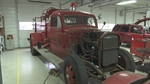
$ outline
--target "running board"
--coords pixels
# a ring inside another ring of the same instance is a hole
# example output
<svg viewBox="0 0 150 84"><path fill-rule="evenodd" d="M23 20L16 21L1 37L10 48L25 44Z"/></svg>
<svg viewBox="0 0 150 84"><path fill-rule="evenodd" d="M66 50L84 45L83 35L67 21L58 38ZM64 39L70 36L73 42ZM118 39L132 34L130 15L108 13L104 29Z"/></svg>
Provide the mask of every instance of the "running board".
<svg viewBox="0 0 150 84"><path fill-rule="evenodd" d="M49 61L54 64L57 69L61 69L62 66L61 66L64 61L60 58L50 52L48 51L50 50L43 48L45 49L40 49L36 46L34 46L34 49L38 52L45 58Z"/></svg>

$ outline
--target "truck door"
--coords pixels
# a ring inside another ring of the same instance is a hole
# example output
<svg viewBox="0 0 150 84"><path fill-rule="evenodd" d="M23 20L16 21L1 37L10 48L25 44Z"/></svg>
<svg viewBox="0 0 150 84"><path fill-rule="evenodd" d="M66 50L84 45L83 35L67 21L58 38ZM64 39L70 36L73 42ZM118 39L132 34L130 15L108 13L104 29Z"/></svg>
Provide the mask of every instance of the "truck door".
<svg viewBox="0 0 150 84"><path fill-rule="evenodd" d="M127 40L131 38L130 36L132 35L129 33L129 30L130 26L126 25L125 26L122 26L121 30L120 28L120 34L122 41L126 43L127 42L131 42Z"/></svg>
<svg viewBox="0 0 150 84"><path fill-rule="evenodd" d="M130 32L131 36L130 40L131 42L132 34L142 34L141 28L139 28L135 26L131 26Z"/></svg>
<svg viewBox="0 0 150 84"><path fill-rule="evenodd" d="M53 52L58 55L60 55L58 56L62 55L63 51L63 42L62 38L63 40L62 36L63 38L62 28L61 21L59 16L55 16L51 17L51 25L50 32L51 30L50 35L51 42L50 43L52 52Z"/></svg>

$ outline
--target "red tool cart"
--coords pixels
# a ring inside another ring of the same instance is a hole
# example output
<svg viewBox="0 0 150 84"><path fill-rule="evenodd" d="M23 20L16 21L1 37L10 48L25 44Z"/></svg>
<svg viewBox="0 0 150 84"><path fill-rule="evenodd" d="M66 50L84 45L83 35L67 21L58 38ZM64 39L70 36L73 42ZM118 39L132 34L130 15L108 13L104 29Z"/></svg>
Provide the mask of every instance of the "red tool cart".
<svg viewBox="0 0 150 84"><path fill-rule="evenodd" d="M136 61L137 66L137 70L145 72L147 72L147 74L150 70L150 63L144 61L144 59L149 59L150 53L150 28L146 28L148 29L145 29L145 31L142 31L142 34L132 34L132 40L131 45L130 52L136 56L140 57L142 60L141 60L137 62Z"/></svg>

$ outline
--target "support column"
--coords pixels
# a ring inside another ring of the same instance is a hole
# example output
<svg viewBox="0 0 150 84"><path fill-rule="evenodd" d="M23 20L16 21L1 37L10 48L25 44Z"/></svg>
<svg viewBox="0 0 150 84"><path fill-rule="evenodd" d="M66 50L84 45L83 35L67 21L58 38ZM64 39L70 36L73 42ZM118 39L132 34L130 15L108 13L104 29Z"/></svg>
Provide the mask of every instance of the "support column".
<svg viewBox="0 0 150 84"><path fill-rule="evenodd" d="M117 7L115 10L115 24L117 24Z"/></svg>
<svg viewBox="0 0 150 84"><path fill-rule="evenodd" d="M126 7L124 10L124 24L126 24Z"/></svg>
<svg viewBox="0 0 150 84"><path fill-rule="evenodd" d="M62 3L60 1L59 6L60 10L62 7Z"/></svg>
<svg viewBox="0 0 150 84"><path fill-rule="evenodd" d="M15 3L16 7L15 5L16 11L16 23L17 27L16 31L17 29L18 42L18 48L20 48L20 42L19 37L20 39L19 32L20 29L19 28L19 23L18 10L18 0L15 0Z"/></svg>
<svg viewBox="0 0 150 84"><path fill-rule="evenodd" d="M133 12L133 21L132 19L133 23L135 23L134 18L135 20L135 12Z"/></svg>
<svg viewBox="0 0 150 84"><path fill-rule="evenodd" d="M92 14L93 10L93 6L91 6L91 9L90 11Z"/></svg>

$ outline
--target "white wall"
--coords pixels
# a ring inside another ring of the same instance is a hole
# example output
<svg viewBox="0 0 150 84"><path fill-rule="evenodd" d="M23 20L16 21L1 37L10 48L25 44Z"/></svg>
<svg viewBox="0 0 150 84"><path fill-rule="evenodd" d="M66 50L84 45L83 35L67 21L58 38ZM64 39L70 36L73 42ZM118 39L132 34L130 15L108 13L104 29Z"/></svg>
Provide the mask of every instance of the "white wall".
<svg viewBox="0 0 150 84"><path fill-rule="evenodd" d="M124 23L129 24L134 23L134 19L133 21L134 17L134 12L127 12L126 15L126 22Z"/></svg>
<svg viewBox="0 0 150 84"><path fill-rule="evenodd" d="M138 20L136 19L143 19L143 15L144 17L145 15L132 12L128 12L128 10L125 11L127 12L123 11L123 16L120 16L119 12L120 14L120 12L118 9L117 11L114 9L107 9L101 8L103 9L93 8L92 11L91 10L90 6L89 8L88 5L86 5L78 8L79 11L84 11L82 10L89 12L93 12L92 13L97 17L100 13L102 18L101 20L98 20L99 25L99 29L102 29L100 28L104 25L102 25L105 20L106 24L102 30L103 31L111 31L113 27L113 24L131 24L135 22L136 21Z"/></svg>
<svg viewBox="0 0 150 84"><path fill-rule="evenodd" d="M1 0L0 3L0 11L4 14L5 26L5 36L10 35L8 34L12 34L14 38L14 47L17 48L18 48L18 25L17 20L16 7L15 0Z"/></svg>
<svg viewBox="0 0 150 84"><path fill-rule="evenodd" d="M35 17L43 16L42 15L42 11L45 9L49 8L49 5L36 3L28 2L24 0L23 2L23 0L19 0L17 7L18 5L18 21L21 22L34 22L31 20ZM19 39L20 47L29 47L30 44L29 43L27 39L28 37L29 39L29 35L31 32L35 32L32 30L19 30Z"/></svg>
<svg viewBox="0 0 150 84"><path fill-rule="evenodd" d="M17 5L15 2L15 0L1 0L0 3L0 12L3 12L5 17L5 27L6 35L11 34L13 34L14 38L14 42L15 48L22 47L29 47L29 41L28 43L27 38L29 38L29 34L34 31L32 30L19 30L18 26L18 22L32 22L32 18L36 16L40 16L43 14L41 14L43 10L48 8L50 7L54 7L59 8L59 4L58 2L51 4L42 4L27 2L27 0L17 0L19 1ZM143 15L135 13L134 19L133 16L133 12L127 12L126 15L126 21L124 21L125 16L122 16L122 18L119 14L119 11L117 11L117 18L115 18L116 16L116 12L115 10L111 10L97 9L94 8L92 11L93 14L96 15L96 18L100 13L102 18L101 20L98 20L99 26L99 30L102 26L102 24L105 20L106 22L106 24L102 30L105 31L111 31L113 27L113 25L118 24L128 23L132 23L136 21L139 19L143 18ZM87 6L82 6L77 9L83 11L91 12L91 8L90 8ZM62 6L62 8L69 8L70 5L68 5L69 3L67 4Z"/></svg>

